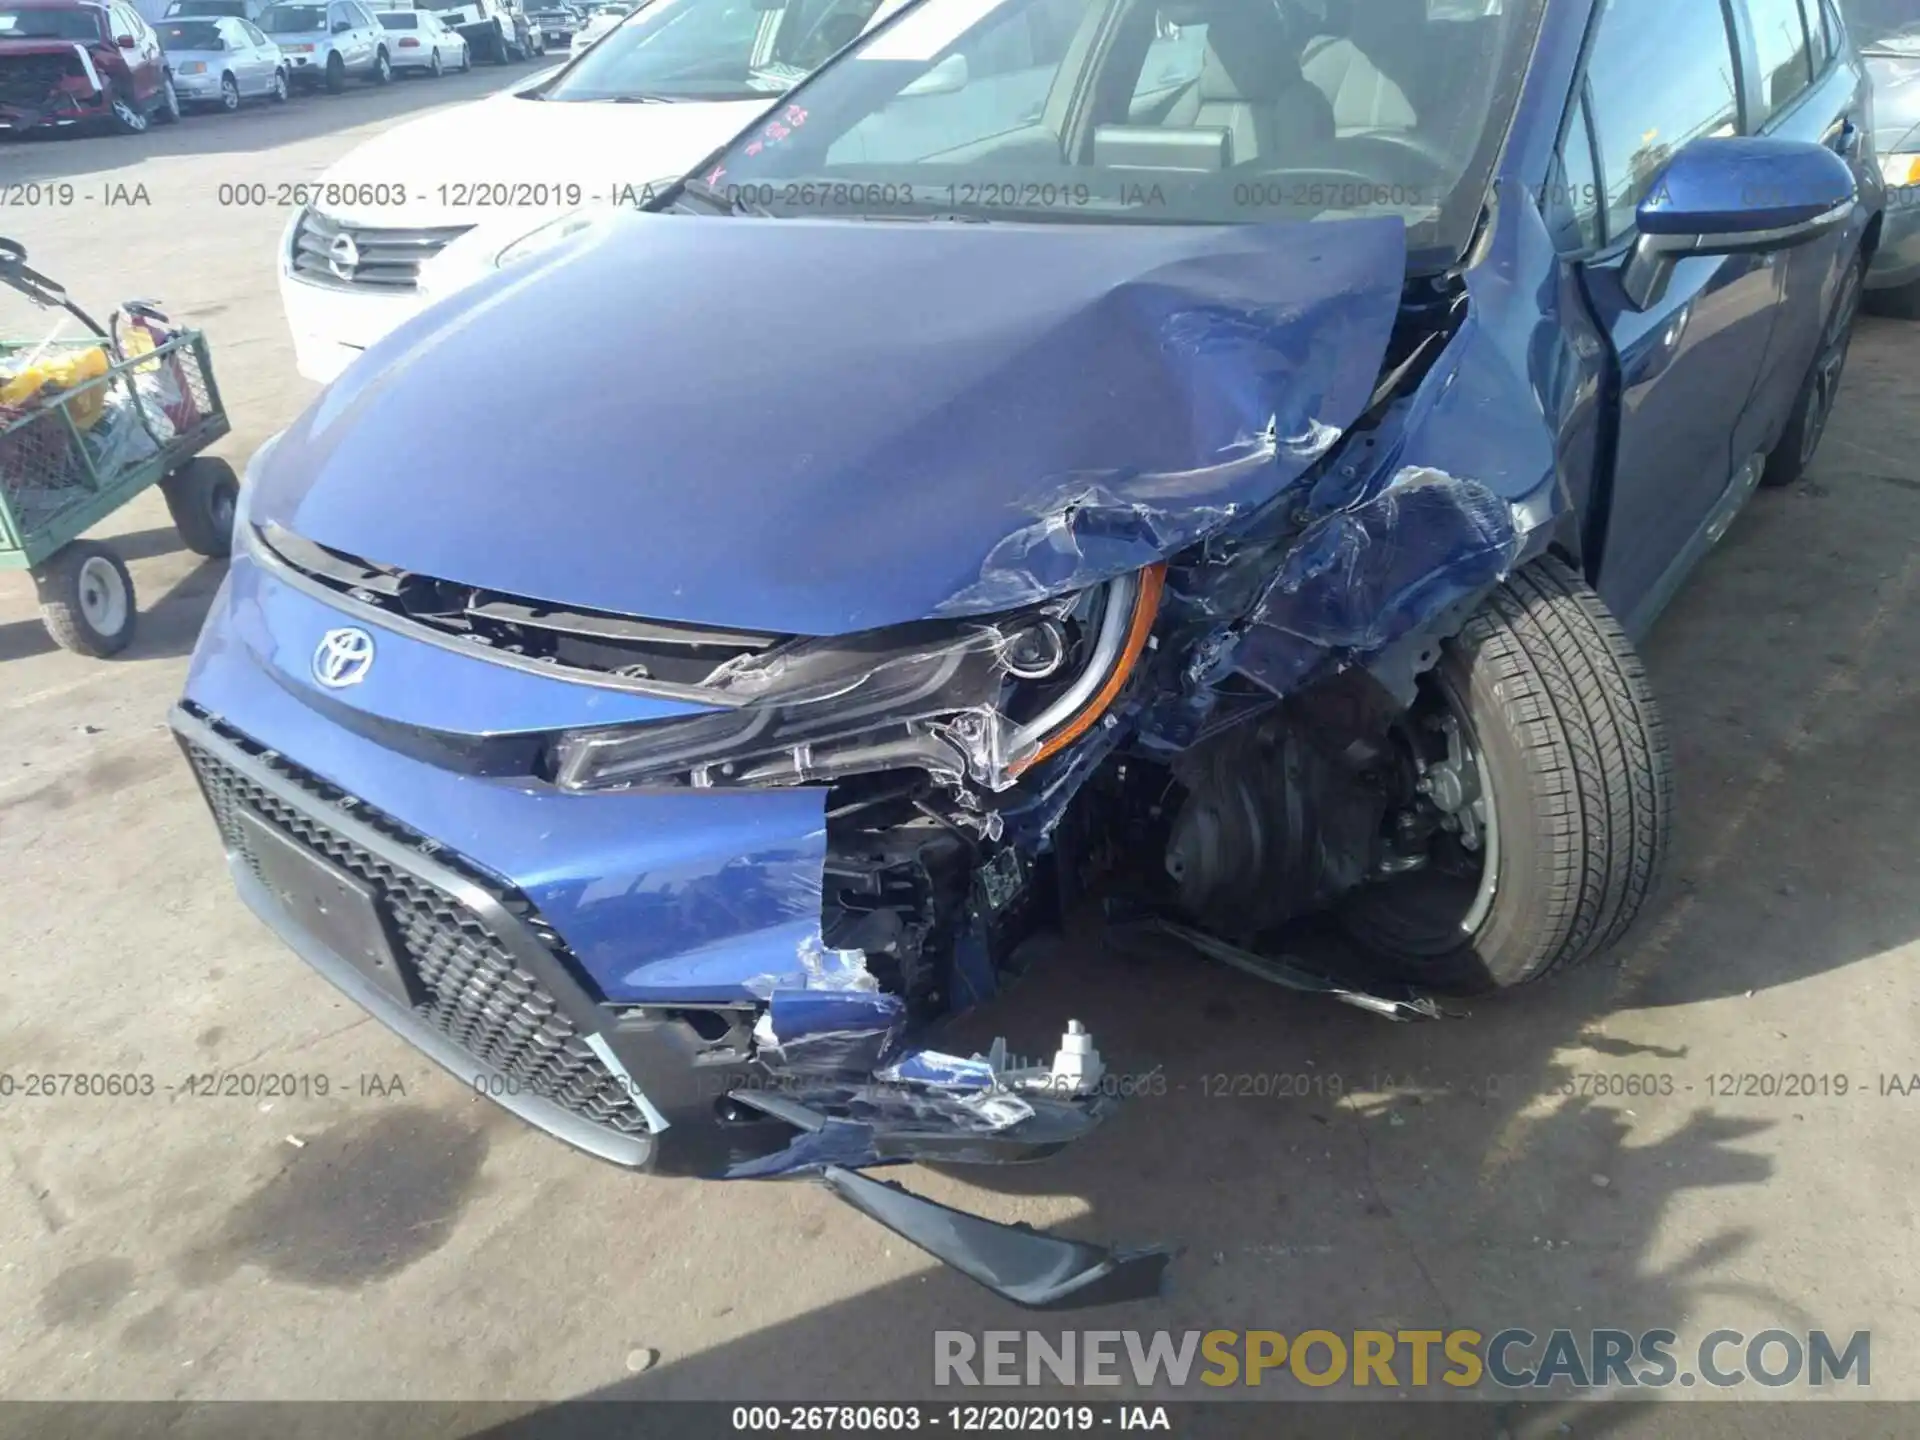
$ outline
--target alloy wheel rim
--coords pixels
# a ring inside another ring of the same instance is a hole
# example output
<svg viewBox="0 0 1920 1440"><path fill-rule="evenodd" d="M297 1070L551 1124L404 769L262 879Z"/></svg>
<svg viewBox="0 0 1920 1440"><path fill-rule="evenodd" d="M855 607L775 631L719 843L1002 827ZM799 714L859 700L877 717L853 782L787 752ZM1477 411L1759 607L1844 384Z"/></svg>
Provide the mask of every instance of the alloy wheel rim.
<svg viewBox="0 0 1920 1440"><path fill-rule="evenodd" d="M222 103L224 108L229 111L235 111L239 108L240 98L237 83L231 80L223 81L222 92Z"/></svg>
<svg viewBox="0 0 1920 1440"><path fill-rule="evenodd" d="M128 609L126 588L116 568L104 557L96 555L86 559L81 568L78 585L78 597L83 617L94 631L102 635L114 635L124 628Z"/></svg>
<svg viewBox="0 0 1920 1440"><path fill-rule="evenodd" d="M137 132L147 129L147 118L125 101L116 99L113 103L113 112L118 120L130 130Z"/></svg>

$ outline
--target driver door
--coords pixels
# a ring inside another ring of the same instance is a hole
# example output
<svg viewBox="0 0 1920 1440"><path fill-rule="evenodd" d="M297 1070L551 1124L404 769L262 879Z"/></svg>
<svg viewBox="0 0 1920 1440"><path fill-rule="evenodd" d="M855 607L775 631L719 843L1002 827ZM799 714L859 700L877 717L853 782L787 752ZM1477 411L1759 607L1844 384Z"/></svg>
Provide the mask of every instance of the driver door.
<svg viewBox="0 0 1920 1440"><path fill-rule="evenodd" d="M1599 558L1598 589L1632 636L1644 633L1757 476L1748 462L1761 441L1752 400L1783 295L1779 255L1688 258L1679 263L1666 293L1643 309L1633 305L1622 282L1640 201L1653 189L1672 154L1696 138L1743 134L1738 41L1720 0L1609 0L1594 41L1583 87L1561 146L1563 176L1549 201L1561 209L1558 228L1583 252L1579 263L1590 304L1611 342L1617 366L1615 446L1602 532L1587 537Z"/></svg>

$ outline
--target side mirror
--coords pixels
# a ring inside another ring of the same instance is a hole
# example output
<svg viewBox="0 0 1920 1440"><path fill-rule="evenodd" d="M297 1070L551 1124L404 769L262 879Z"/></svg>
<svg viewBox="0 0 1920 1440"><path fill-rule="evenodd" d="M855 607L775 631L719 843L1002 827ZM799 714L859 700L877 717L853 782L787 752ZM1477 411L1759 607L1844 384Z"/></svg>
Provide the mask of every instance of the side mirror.
<svg viewBox="0 0 1920 1440"><path fill-rule="evenodd" d="M1622 277L1628 300L1643 311L1664 297L1677 261L1690 256L1717 256L1774 252L1803 246L1846 224L1854 215L1859 190L1852 170L1835 152L1815 143L1749 137L1694 140L1675 155L1637 208L1638 237Z"/></svg>
<svg viewBox="0 0 1920 1440"><path fill-rule="evenodd" d="M350 22L343 20L334 23L331 27L331 32L335 34L345 33L351 30L352 27Z"/></svg>
<svg viewBox="0 0 1920 1440"><path fill-rule="evenodd" d="M934 66L900 91L901 97L949 94L965 88L969 80L969 64L964 54L952 54Z"/></svg>
<svg viewBox="0 0 1920 1440"><path fill-rule="evenodd" d="M135 38L130 35L121 35L116 37L115 44L122 49L131 49L135 48L136 44Z"/></svg>

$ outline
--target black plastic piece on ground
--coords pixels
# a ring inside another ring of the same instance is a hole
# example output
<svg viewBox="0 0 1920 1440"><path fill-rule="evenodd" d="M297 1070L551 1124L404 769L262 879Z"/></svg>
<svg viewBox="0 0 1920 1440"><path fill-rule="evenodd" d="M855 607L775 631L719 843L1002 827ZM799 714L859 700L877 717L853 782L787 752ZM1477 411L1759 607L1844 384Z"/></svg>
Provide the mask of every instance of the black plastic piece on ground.
<svg viewBox="0 0 1920 1440"><path fill-rule="evenodd" d="M1031 1309L1079 1309L1158 1296L1171 1254L1162 1248L1120 1252L993 1221L938 1204L891 1184L831 1165L820 1176L829 1190L861 1212L1011 1302Z"/></svg>

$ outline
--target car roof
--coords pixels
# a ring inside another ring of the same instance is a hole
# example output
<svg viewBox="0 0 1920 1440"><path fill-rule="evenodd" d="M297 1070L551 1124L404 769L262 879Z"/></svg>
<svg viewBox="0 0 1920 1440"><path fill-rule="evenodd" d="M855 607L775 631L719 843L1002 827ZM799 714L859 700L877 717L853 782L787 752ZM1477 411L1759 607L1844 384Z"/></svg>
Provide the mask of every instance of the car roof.
<svg viewBox="0 0 1920 1440"><path fill-rule="evenodd" d="M7 0L7 8L17 10L36 10L41 9L58 10L91 9L101 11L107 9L107 0Z"/></svg>

